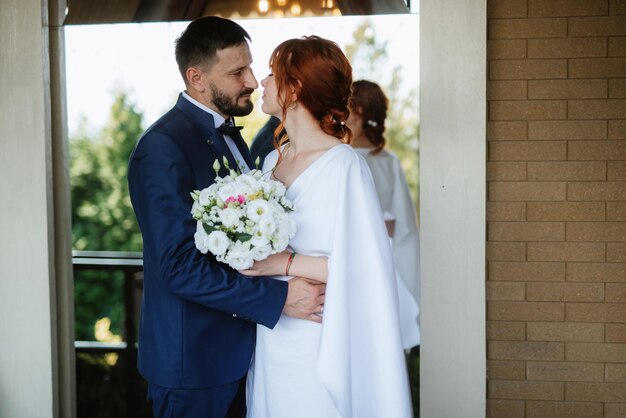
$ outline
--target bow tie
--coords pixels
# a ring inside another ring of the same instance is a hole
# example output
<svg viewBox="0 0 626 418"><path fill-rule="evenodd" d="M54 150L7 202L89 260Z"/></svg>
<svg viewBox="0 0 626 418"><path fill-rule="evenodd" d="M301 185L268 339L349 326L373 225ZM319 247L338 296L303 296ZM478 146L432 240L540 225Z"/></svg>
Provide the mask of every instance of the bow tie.
<svg viewBox="0 0 626 418"><path fill-rule="evenodd" d="M232 136L238 133L244 127L240 126L235 126L232 118L229 118L220 126L216 129L220 134L225 135Z"/></svg>

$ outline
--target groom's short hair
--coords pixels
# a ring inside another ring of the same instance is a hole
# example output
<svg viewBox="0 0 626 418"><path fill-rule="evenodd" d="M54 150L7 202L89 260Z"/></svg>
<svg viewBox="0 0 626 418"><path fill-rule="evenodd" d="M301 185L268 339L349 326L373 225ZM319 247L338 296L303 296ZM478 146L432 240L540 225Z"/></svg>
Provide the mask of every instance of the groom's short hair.
<svg viewBox="0 0 626 418"><path fill-rule="evenodd" d="M215 16L205 16L192 21L182 33L175 41L175 55L179 70L186 84L187 82L185 73L188 68L194 66L199 66L205 69L211 66L213 58L215 57L218 50L238 45L251 39L248 33L239 25L233 21Z"/></svg>

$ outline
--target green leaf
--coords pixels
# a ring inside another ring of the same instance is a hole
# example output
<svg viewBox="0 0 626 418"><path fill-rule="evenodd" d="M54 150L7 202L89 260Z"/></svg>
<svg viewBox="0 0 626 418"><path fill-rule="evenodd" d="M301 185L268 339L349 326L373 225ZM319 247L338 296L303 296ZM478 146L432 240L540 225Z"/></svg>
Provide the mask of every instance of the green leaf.
<svg viewBox="0 0 626 418"><path fill-rule="evenodd" d="M243 233L234 233L236 240L238 240L243 243L249 241L252 237L252 235L251 234Z"/></svg>
<svg viewBox="0 0 626 418"><path fill-rule="evenodd" d="M217 229L213 227L212 226L205 223L202 223L202 225L206 233L209 234Z"/></svg>

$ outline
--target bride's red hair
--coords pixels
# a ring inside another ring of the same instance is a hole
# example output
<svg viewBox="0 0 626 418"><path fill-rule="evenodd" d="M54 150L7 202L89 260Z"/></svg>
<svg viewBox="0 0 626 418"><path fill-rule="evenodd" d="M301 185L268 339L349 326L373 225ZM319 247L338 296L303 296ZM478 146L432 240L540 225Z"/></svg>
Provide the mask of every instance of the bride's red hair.
<svg viewBox="0 0 626 418"><path fill-rule="evenodd" d="M351 137L351 130L344 124L349 115L349 104L352 82L352 69L350 63L336 43L317 36L306 36L301 38L284 41L275 48L270 58L270 67L274 76L277 88L277 96L285 98L282 108L283 122L286 116L287 109L294 103L291 92L295 91L297 99L297 105L305 107L319 123L322 131L349 144ZM276 144L278 148L289 139L286 134L278 138L279 133L284 129L282 121L275 131Z"/></svg>

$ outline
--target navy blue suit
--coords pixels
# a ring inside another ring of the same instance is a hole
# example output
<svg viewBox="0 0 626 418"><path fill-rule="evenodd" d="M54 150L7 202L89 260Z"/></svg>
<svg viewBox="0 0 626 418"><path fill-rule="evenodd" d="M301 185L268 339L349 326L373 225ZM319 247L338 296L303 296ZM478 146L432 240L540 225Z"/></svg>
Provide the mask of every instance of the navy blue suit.
<svg viewBox="0 0 626 418"><path fill-rule="evenodd" d="M225 155L233 159L222 137L215 129L212 116L181 96L174 107L147 130L137 143L130 159L128 174L130 195L143 238L144 272L144 288L139 336L138 365L140 372L149 383L168 388L194 389L215 387L238 381L244 377L248 369L255 344L256 323L272 328L279 319L287 294L287 283L263 277L253 278L242 276L228 266L217 262L213 256L201 254L195 247L193 235L196 229L196 222L191 215L192 199L189 192L207 187L214 181L213 161ZM252 166L247 148L239 134L234 140L248 164Z"/></svg>

